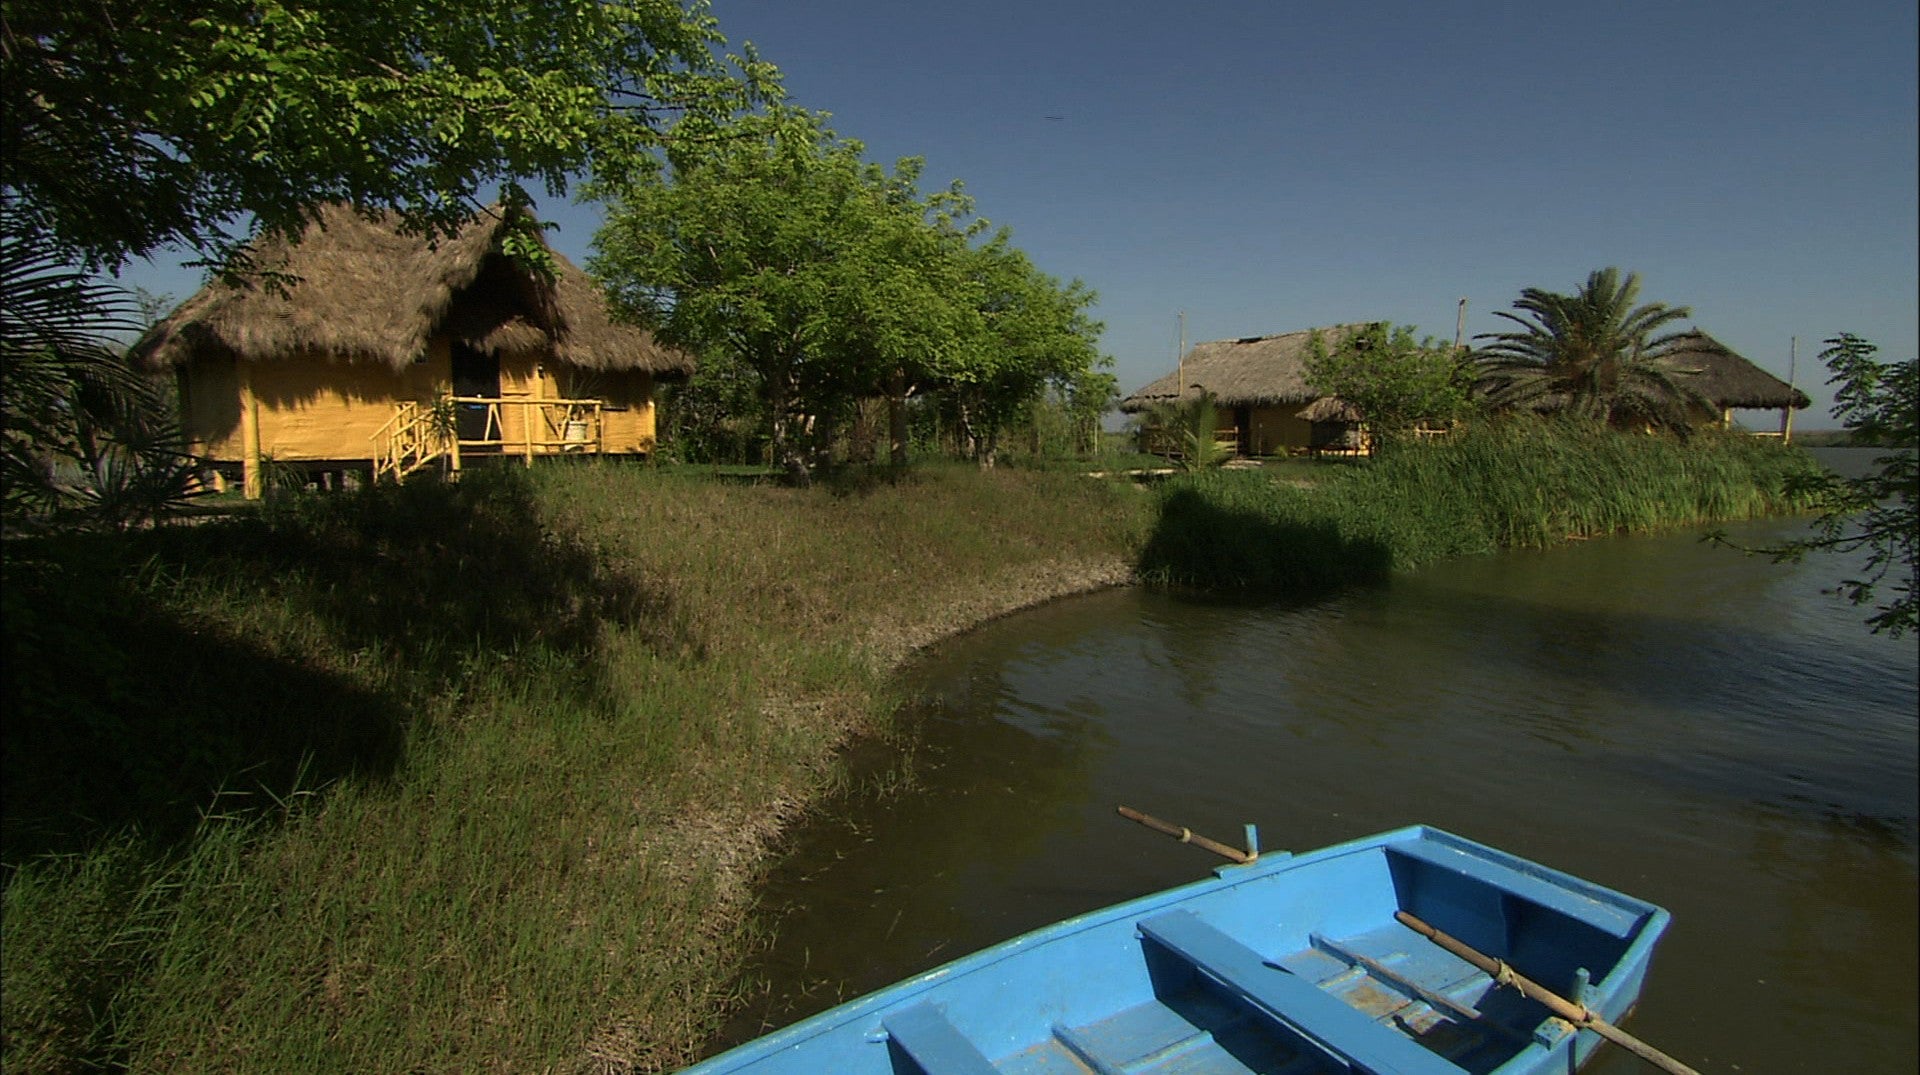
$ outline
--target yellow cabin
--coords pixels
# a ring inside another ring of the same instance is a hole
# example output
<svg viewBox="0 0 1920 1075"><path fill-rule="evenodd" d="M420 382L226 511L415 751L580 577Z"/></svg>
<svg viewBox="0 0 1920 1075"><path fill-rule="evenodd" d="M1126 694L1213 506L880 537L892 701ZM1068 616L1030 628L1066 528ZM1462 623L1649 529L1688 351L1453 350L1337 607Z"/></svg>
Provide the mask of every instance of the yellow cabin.
<svg viewBox="0 0 1920 1075"><path fill-rule="evenodd" d="M1145 413L1157 404L1189 401L1204 393L1212 396L1218 409L1221 441L1240 455L1262 456L1311 451L1354 451L1361 442L1358 415L1336 397L1324 397L1307 383L1305 372L1311 329L1285 334L1197 343L1184 357L1178 368L1120 401L1121 412ZM1327 347L1333 347L1348 334L1366 328L1366 322L1318 329Z"/></svg>
<svg viewBox="0 0 1920 1075"><path fill-rule="evenodd" d="M241 282L216 281L188 300L138 342L133 355L151 369L174 369L179 382L183 431L220 483L239 477L249 497L259 496L265 463L314 473L355 471L398 477L433 464L456 470L478 458L587 454L648 455L655 444L654 384L693 372L693 357L661 345L645 329L612 323L601 291L561 254L553 280L516 264L499 250L504 218L489 212L438 244L398 231L390 217L325 207L297 244L267 241L252 251L254 272Z"/></svg>

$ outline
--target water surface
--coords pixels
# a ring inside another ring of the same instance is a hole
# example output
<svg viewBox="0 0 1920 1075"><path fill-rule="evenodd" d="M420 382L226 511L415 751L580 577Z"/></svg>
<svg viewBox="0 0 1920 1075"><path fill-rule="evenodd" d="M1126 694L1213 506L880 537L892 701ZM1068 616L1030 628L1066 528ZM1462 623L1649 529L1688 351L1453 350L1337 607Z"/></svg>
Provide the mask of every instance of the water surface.
<svg viewBox="0 0 1920 1075"><path fill-rule="evenodd" d="M1064 602L993 624L938 649L913 671L911 782L884 795L855 795L800 832L767 892L778 941L755 973L769 983L732 1035L743 1038L1039 925L1204 875L1208 856L1114 818L1121 802L1232 842L1255 820L1267 846L1306 849L1414 822L1432 823L1660 903L1676 916L1630 1030L1705 1071L1913 1071L1917 1058L1917 953L1916 642L1868 635L1858 610L1822 590L1842 573L1830 559L1783 567L1679 535L1611 539L1445 564L1313 605L1208 603L1128 588ZM1768 522L1733 528L1735 538L1758 545L1801 532L1800 523ZM1631 1057L1611 1049L1586 1070L1613 1075L1642 1070Z"/></svg>

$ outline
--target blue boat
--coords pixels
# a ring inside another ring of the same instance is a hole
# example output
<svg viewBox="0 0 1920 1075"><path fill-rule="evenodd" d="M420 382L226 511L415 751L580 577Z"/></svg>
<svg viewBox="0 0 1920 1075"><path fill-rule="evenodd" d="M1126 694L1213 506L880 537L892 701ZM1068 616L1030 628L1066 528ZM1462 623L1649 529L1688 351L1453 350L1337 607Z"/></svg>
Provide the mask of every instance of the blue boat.
<svg viewBox="0 0 1920 1075"><path fill-rule="evenodd" d="M1669 914L1657 906L1431 827L1415 826L1307 853L1268 853L1244 865L1221 866L1211 878L1069 919L951 962L725 1052L687 1070L686 1075L824 1073L855 1075L1168 1075L1194 1073L1471 1075L1572 1072L1601 1041L1395 918L1404 911L1609 1021L1620 1020L1635 1003Z"/></svg>

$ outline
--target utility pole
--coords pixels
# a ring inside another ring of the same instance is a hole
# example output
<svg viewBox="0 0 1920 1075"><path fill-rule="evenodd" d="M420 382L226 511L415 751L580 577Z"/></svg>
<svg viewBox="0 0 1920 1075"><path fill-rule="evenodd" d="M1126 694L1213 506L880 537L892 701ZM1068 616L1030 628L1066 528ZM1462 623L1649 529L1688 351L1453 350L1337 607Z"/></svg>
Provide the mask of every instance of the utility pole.
<svg viewBox="0 0 1920 1075"><path fill-rule="evenodd" d="M1178 314L1179 334L1177 361L1177 372L1176 399L1184 396L1187 387L1184 375L1184 355L1186 348L1185 315L1183 310Z"/></svg>
<svg viewBox="0 0 1920 1075"><path fill-rule="evenodd" d="M1797 336L1792 336L1790 340L1789 391L1787 403L1783 406L1781 414L1780 431L1783 443L1790 443L1792 427L1792 397L1795 390L1795 383L1797 372Z"/></svg>

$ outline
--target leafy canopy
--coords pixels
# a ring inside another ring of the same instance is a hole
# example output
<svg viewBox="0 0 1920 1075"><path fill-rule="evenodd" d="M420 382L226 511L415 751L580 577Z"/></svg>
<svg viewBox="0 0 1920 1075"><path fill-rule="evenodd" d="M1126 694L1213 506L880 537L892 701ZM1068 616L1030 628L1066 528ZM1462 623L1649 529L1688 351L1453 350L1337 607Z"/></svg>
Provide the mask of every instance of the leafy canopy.
<svg viewBox="0 0 1920 1075"><path fill-rule="evenodd" d="M1033 266L1003 232L977 247L971 241L983 228L959 182L922 195L920 159L904 157L890 170L865 161L861 143L839 138L818 114L783 106L742 122L743 137L673 145L667 154L670 170L593 187L612 204L589 264L618 307L679 345L719 351L728 361L753 371L772 421L776 455L791 470L804 473L793 428L802 417L832 418L891 383L951 393L989 429L1050 384L1068 382L1097 358L1092 342L1100 327L1083 315L1094 296L1077 282L1064 288Z"/></svg>
<svg viewBox="0 0 1920 1075"><path fill-rule="evenodd" d="M1877 346L1848 332L1829 339L1820 356L1831 372L1828 383L1836 386L1833 416L1842 420L1854 443L1886 448L1887 452L1876 457L1874 472L1850 480L1828 473L1802 485L1821 495L1825 506L1814 526L1816 536L1765 550L1779 559L1796 561L1815 550L1865 551L1863 575L1841 581L1838 591L1858 606L1882 596L1890 574L1900 571L1891 582L1892 596L1866 620L1872 631L1898 637L1920 626L1920 605L1916 605L1916 558L1920 541L1920 451L1920 362L1889 364L1876 360Z"/></svg>
<svg viewBox="0 0 1920 1075"><path fill-rule="evenodd" d="M723 40L703 0L412 0L373 4L341 0L8 0L5 24L4 120L0 120L5 195L25 225L86 266L111 268L170 244L183 244L218 259L234 253L249 217L263 230L296 236L316 205L327 200L401 209L414 224L448 233L479 204L482 188L504 181L511 201L524 198L519 182L536 182L558 195L578 171L619 174L641 167L671 122L681 137L707 137L735 111L758 100L777 76L750 52L731 67L714 55Z"/></svg>
<svg viewBox="0 0 1920 1075"><path fill-rule="evenodd" d="M1317 330L1310 335L1305 379L1319 393L1340 398L1357 409L1378 440L1391 441L1395 435L1421 421L1450 422L1467 410L1470 378L1459 350L1428 338L1415 343L1412 327L1376 322L1342 337L1330 348Z"/></svg>
<svg viewBox="0 0 1920 1075"><path fill-rule="evenodd" d="M922 377L954 413L973 442L975 457L986 463L992 459L998 434L1051 389L1076 402L1082 413L1098 399L1102 408L1118 388L1099 379L1098 370L1109 362L1096 345L1103 326L1086 314L1098 295L1077 279L1064 285L1032 264L1024 252L1012 246L1010 233L1004 228L979 247L965 245L964 238L950 233L950 255L961 273L963 289L952 294L955 301L970 302L977 317L962 319L961 324L974 330L953 347L916 364Z"/></svg>
<svg viewBox="0 0 1920 1075"><path fill-rule="evenodd" d="M1582 287L1570 295L1526 287L1514 305L1525 317L1500 310L1496 315L1520 325L1520 331L1482 334L1475 338L1492 341L1477 352L1478 387L1493 407L1505 409L1561 409L1577 417L1624 426L1647 426L1685 433L1690 424L1689 407L1707 406L1674 360L1689 333L1661 331L1690 315L1690 309L1654 303L1635 306L1640 287L1638 275L1610 267L1591 273Z"/></svg>
<svg viewBox="0 0 1920 1075"><path fill-rule="evenodd" d="M594 187L611 202L588 266L607 288L614 305L678 345L719 351L754 371L773 412L777 445L785 449L784 422L800 411L815 413L853 392L872 388L897 364L950 346L967 314L947 298L957 280L941 276L943 243L935 222L963 214L971 207L956 185L927 197L918 194L919 160L902 159L891 173L864 160L862 144L839 139L817 114L782 107L743 122L742 137L676 146L669 153L670 171Z"/></svg>

